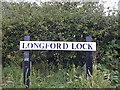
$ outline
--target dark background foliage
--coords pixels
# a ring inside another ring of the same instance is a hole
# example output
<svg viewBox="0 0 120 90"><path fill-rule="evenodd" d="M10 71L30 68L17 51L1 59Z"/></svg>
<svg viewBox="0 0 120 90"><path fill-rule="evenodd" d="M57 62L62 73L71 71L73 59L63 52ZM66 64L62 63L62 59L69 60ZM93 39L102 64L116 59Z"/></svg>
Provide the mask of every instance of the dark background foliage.
<svg viewBox="0 0 120 90"><path fill-rule="evenodd" d="M93 53L93 59L95 64L99 63L105 67L111 70L119 72L120 68L119 66L120 64L120 32L119 14L118 11L116 11L108 10L108 15L106 16L105 14L103 5L100 4L95 2L90 3L90 2L85 3L75 2L69 3L71 2L61 3L56 2L46 3L40 3L42 4L38 5L35 3L30 3L24 2L16 3L2 2L2 33L3 41L2 39L3 45L2 43L3 51L2 57L4 67L12 63L17 64L15 65L20 66L23 60L23 55L22 51L19 50L19 42L23 40L25 35L29 35L31 36L31 40L40 41L85 41L85 37L87 36L91 36L93 37L93 41L97 42L97 51ZM31 51L31 60L33 64L33 66L38 66L37 68L43 67L42 63L52 63L56 65L57 68L60 64L63 67L67 67L67 65L75 64L77 66L83 66L85 63L85 52L81 52L59 51Z"/></svg>

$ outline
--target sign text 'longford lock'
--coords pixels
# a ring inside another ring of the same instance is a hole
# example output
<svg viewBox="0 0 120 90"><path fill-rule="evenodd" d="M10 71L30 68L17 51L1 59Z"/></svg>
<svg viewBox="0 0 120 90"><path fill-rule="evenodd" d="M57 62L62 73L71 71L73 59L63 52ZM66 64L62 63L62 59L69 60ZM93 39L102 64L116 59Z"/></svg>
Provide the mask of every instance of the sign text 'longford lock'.
<svg viewBox="0 0 120 90"><path fill-rule="evenodd" d="M30 51L28 50L59 50L74 51L87 51L85 52L86 54L86 78L89 74L93 75L92 74L92 51L96 51L96 42L92 42L92 37L88 36L86 38L86 42L71 42L65 41L67 42L63 41L30 41L30 36L24 36L24 40L26 41L20 41L20 50L24 50L23 56L24 54L24 59L23 68L24 66L23 72L24 70L23 75L23 77L24 83L29 90L30 86L30 78L29 80L30 72ZM90 71L90 73L88 72ZM88 52L89 51L91 52Z"/></svg>
<svg viewBox="0 0 120 90"><path fill-rule="evenodd" d="M20 41L20 50L66 50L70 51L68 50L72 51L70 50L75 51L96 51L96 42L70 42L56 41Z"/></svg>

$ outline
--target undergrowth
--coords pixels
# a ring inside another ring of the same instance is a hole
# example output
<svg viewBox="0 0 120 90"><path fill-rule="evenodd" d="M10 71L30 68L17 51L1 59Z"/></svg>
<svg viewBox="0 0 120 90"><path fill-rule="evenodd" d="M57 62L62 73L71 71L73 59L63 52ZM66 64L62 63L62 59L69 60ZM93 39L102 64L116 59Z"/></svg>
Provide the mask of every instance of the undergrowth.
<svg viewBox="0 0 120 90"><path fill-rule="evenodd" d="M81 67L77 67L77 69L74 65L69 69L60 69L56 72L55 72L51 70L48 71L52 73L50 73L45 76L43 75L42 74L39 70L37 72L35 68L32 68L31 71L32 72L30 78L31 84L30 82L31 86L29 87L34 88L115 88L115 86L111 85L110 76L109 72L105 72L98 70L97 71L97 66L93 66L93 75L90 76L86 78L85 72ZM12 66L7 67L3 68L3 82L2 87L5 88L25 88L24 84L23 83L23 69L22 69L18 67Z"/></svg>

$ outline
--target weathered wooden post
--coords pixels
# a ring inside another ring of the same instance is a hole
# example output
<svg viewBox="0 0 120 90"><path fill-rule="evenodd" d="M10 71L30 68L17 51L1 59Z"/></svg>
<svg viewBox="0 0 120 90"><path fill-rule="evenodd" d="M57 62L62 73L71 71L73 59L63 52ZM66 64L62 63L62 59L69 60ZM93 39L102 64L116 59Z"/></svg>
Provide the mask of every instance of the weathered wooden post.
<svg viewBox="0 0 120 90"><path fill-rule="evenodd" d="M86 77L92 75L92 59L93 59L92 55L92 51L86 51ZM92 41L92 37L88 36L86 38L86 42L91 42Z"/></svg>
<svg viewBox="0 0 120 90"><path fill-rule="evenodd" d="M24 68L23 72L24 84L25 84L27 89L31 88L30 87L30 82L29 78L30 74L30 51L28 50L24 50L24 59L23 68ZM26 41L30 41L30 36L24 36L24 40ZM24 47L24 46L23 45L23 47Z"/></svg>

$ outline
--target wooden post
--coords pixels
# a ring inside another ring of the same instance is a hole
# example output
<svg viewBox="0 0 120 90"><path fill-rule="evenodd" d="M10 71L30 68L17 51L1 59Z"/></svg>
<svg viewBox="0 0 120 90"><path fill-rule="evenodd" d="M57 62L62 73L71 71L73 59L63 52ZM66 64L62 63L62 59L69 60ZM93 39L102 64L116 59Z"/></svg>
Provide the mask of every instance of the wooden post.
<svg viewBox="0 0 120 90"><path fill-rule="evenodd" d="M30 87L30 82L29 78L30 74L30 51L26 50L24 50L24 64L23 65L24 69L23 73L24 83L25 84L27 89L31 88ZM24 36L24 40L26 41L30 41L30 36Z"/></svg>
<svg viewBox="0 0 120 90"><path fill-rule="evenodd" d="M93 62L92 52L91 51L87 51L86 54L86 77L92 75L92 60ZM92 41L92 37L88 36L86 38L86 42L91 42Z"/></svg>

